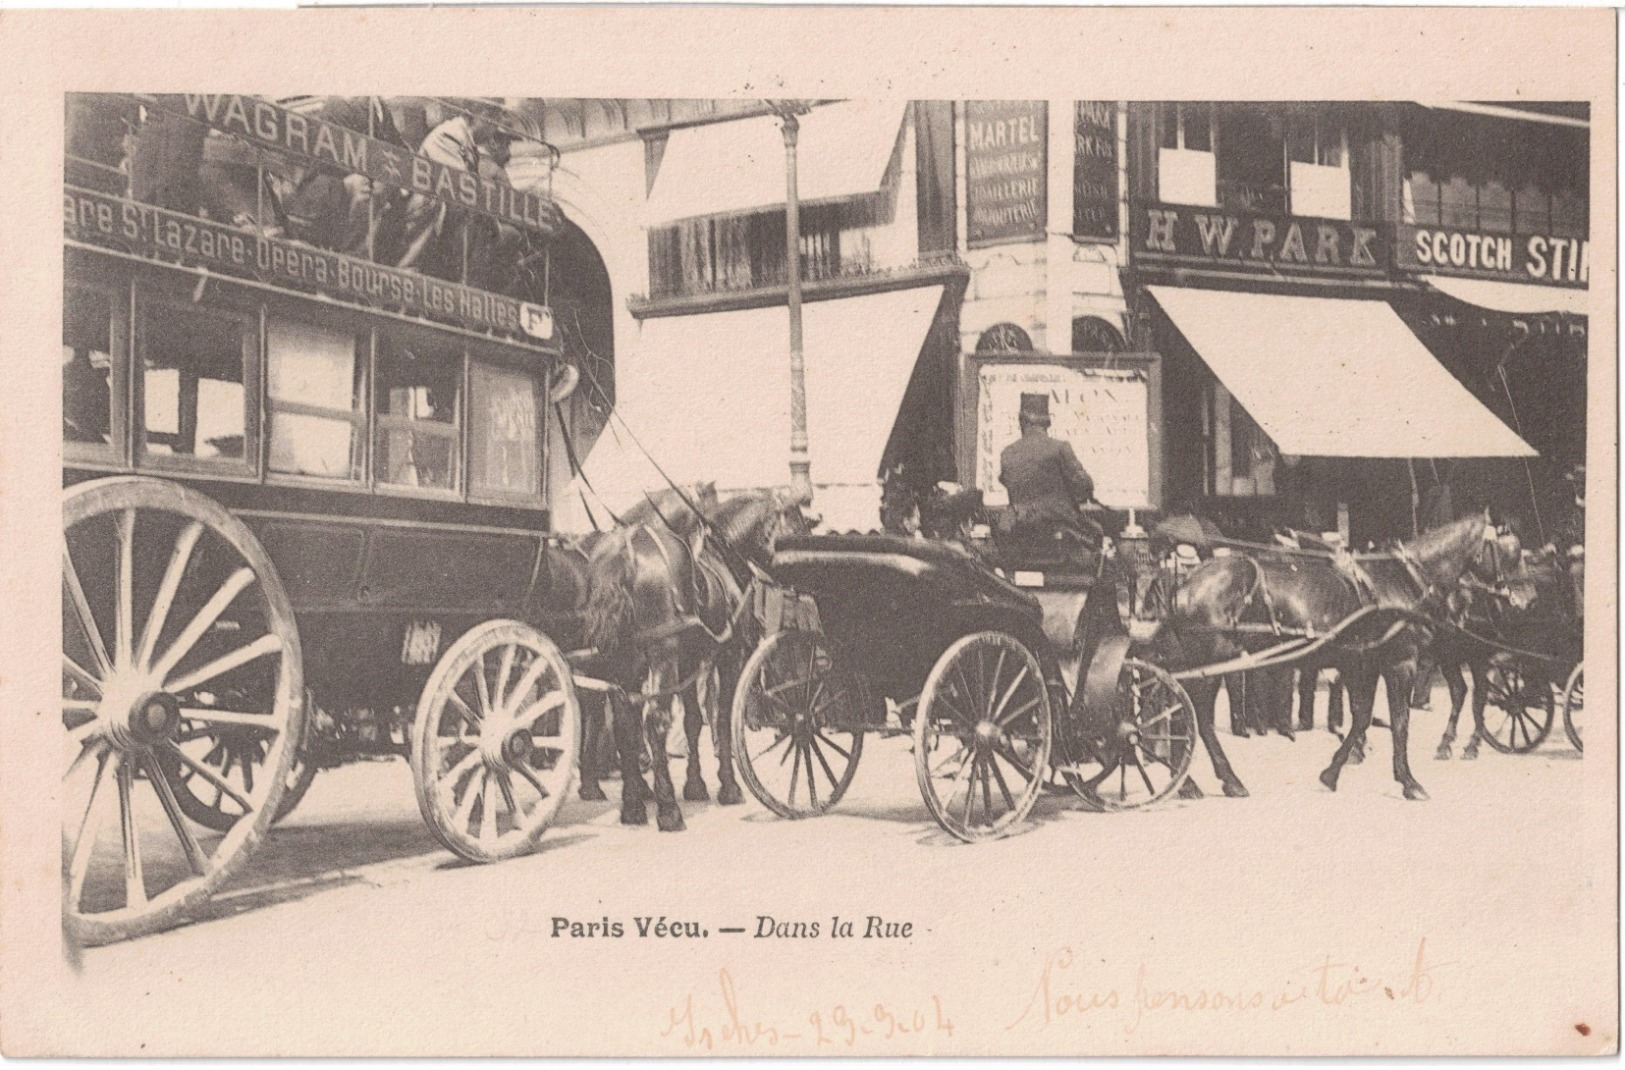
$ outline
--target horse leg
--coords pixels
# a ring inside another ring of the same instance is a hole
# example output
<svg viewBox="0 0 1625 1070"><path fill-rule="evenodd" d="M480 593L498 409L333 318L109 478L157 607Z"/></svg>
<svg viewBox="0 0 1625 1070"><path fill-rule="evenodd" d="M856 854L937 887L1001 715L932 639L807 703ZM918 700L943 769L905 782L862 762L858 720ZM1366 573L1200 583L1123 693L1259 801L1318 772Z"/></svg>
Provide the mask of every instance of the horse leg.
<svg viewBox="0 0 1625 1070"><path fill-rule="evenodd" d="M1224 688L1228 701L1231 730L1232 734L1240 738L1249 738L1245 680L1241 673L1231 673L1223 677Z"/></svg>
<svg viewBox="0 0 1625 1070"><path fill-rule="evenodd" d="M641 707L629 701L625 694L617 689L610 692L609 701L611 706L613 730L622 778L620 822L626 825L642 825L647 822L646 801L650 793L640 770L641 747L639 740L642 718Z"/></svg>
<svg viewBox="0 0 1625 1070"><path fill-rule="evenodd" d="M1342 672L1338 670L1332 672L1328 685L1328 730L1336 735L1342 727L1343 723L1347 689Z"/></svg>
<svg viewBox="0 0 1625 1070"><path fill-rule="evenodd" d="M701 769L699 739L705 720L699 697L698 680L683 691L684 713L684 732L687 746L685 782L683 797L684 801L697 802L708 801L710 797Z"/></svg>
<svg viewBox="0 0 1625 1070"><path fill-rule="evenodd" d="M1314 669L1303 669L1298 672L1297 685L1298 715L1298 727L1300 731L1311 731L1314 723L1314 707L1317 682L1320 675L1319 671Z"/></svg>
<svg viewBox="0 0 1625 1070"><path fill-rule="evenodd" d="M591 708L589 703L589 710L584 710L582 756L579 767L580 777L578 796L585 801L606 801L606 796L598 782L602 773L600 762L600 751L604 729L604 710Z"/></svg>
<svg viewBox="0 0 1625 1070"><path fill-rule="evenodd" d="M719 787L717 798L718 805L737 805L743 803L743 794L735 777L731 731L731 703L742 667L733 653L729 651L722 654L717 661L717 687L713 697L713 741L717 757Z"/></svg>
<svg viewBox="0 0 1625 1070"><path fill-rule="evenodd" d="M1219 778L1225 795L1232 798L1245 797L1249 794L1231 766L1219 742L1215 725L1215 707L1218 685L1217 681L1201 681L1191 693L1197 712L1198 730L1208 754L1215 773Z"/></svg>
<svg viewBox="0 0 1625 1070"><path fill-rule="evenodd" d="M1467 686L1462 674L1462 667L1459 661L1452 659L1440 659L1439 668L1450 695L1451 707L1446 727L1436 751L1436 760L1448 760L1451 756L1451 746L1455 741L1459 717L1465 703L1467 692Z"/></svg>
<svg viewBox="0 0 1625 1070"><path fill-rule="evenodd" d="M1431 709L1431 682L1433 670L1440 665L1432 656L1424 655L1418 659L1413 685L1408 701L1410 708Z"/></svg>
<svg viewBox="0 0 1625 1070"><path fill-rule="evenodd" d="M1194 706L1198 731L1212 761L1213 748L1218 744L1208 744L1209 733L1214 731L1216 697L1220 685L1217 680L1202 679L1192 681L1185 686ZM1204 797L1204 793L1197 783L1194 776L1188 776L1178 792L1180 799L1198 799Z"/></svg>
<svg viewBox="0 0 1625 1070"><path fill-rule="evenodd" d="M1291 668L1269 670L1266 674L1268 682L1268 701L1275 730L1281 735L1289 740L1295 740L1292 715L1293 675Z"/></svg>
<svg viewBox="0 0 1625 1070"><path fill-rule="evenodd" d="M1393 768L1395 780L1401 785L1405 799L1413 801L1425 801L1429 796L1412 774L1408 762L1408 727L1412 690L1415 683L1416 663L1413 659L1392 666L1383 674L1386 685L1393 747Z"/></svg>
<svg viewBox="0 0 1625 1070"><path fill-rule="evenodd" d="M1487 704L1488 692L1487 667L1482 657L1475 655L1468 665L1472 678L1472 706L1473 730L1470 739L1461 752L1461 760L1475 760L1478 756L1480 745L1483 738L1483 713Z"/></svg>
<svg viewBox="0 0 1625 1070"><path fill-rule="evenodd" d="M644 734L649 750L652 768L653 791L657 812L657 825L662 832L683 830L686 826L676 800L675 788L670 774L667 738L672 726L671 704L666 700L646 704L644 723ZM668 661L651 674L650 687L656 693L668 686L666 681L677 669Z"/></svg>
<svg viewBox="0 0 1625 1070"><path fill-rule="evenodd" d="M1375 697L1376 673L1362 667L1354 671L1340 673L1347 692L1352 715L1350 731L1345 736L1327 768L1321 773L1319 779L1330 791L1336 791L1340 773L1357 746L1363 744L1365 734L1370 724Z"/></svg>

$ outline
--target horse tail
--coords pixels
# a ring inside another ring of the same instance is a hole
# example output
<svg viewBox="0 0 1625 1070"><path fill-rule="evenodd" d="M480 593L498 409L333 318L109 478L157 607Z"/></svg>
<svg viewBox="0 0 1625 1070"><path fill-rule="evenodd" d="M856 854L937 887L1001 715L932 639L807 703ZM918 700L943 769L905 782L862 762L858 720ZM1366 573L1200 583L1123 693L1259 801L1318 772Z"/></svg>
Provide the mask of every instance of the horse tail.
<svg viewBox="0 0 1625 1070"><path fill-rule="evenodd" d="M635 605L632 590L635 579L630 533L617 532L611 541L602 546L591 563L589 590L585 610L585 640L603 655L614 655L627 639L633 627Z"/></svg>

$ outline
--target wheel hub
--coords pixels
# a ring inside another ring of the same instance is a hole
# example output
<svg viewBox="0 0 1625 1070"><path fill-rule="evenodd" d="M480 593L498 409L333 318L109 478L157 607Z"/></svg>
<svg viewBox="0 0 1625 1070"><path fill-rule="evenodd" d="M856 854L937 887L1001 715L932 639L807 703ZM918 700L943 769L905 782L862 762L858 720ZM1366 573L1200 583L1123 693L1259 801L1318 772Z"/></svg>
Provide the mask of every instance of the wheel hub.
<svg viewBox="0 0 1625 1070"><path fill-rule="evenodd" d="M104 727L107 737L117 746L125 750L147 749L174 736L182 719L178 700L166 691L123 689L112 686L97 709L97 716Z"/></svg>
<svg viewBox="0 0 1625 1070"><path fill-rule="evenodd" d="M519 729L509 734L503 742L500 751L501 758L508 764L515 765L522 763L530 754L533 746L531 738L527 730Z"/></svg>
<svg viewBox="0 0 1625 1070"><path fill-rule="evenodd" d="M984 720L979 722L975 730L974 736L977 748L984 751L992 748L1001 735L998 726L992 721Z"/></svg>

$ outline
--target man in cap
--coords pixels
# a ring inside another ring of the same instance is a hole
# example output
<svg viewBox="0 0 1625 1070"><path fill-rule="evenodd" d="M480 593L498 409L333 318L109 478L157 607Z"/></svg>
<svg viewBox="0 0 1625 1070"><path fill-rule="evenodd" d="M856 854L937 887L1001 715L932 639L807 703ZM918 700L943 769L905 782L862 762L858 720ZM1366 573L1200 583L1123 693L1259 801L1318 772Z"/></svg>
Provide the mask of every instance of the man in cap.
<svg viewBox="0 0 1625 1070"><path fill-rule="evenodd" d="M1093 498L1093 483L1068 442L1050 437L1049 396L1043 393L1022 393L1018 418L1022 436L1001 451L999 480L1008 490L1012 529L1019 530L1037 525L1051 524L1086 537L1088 527L1078 507Z"/></svg>

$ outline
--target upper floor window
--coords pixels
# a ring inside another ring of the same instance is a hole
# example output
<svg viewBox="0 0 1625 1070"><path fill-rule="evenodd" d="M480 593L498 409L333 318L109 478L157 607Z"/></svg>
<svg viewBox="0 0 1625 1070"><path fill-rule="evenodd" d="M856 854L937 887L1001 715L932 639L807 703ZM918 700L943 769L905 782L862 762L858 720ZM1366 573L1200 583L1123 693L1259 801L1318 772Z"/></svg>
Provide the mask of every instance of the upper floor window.
<svg viewBox="0 0 1625 1070"><path fill-rule="evenodd" d="M365 388L368 336L364 333L334 330L306 322L272 317L267 330L268 385L271 411L269 465L272 472L332 479L360 480L362 473L365 432Z"/></svg>
<svg viewBox="0 0 1625 1070"><path fill-rule="evenodd" d="M786 285L786 225L783 211L744 215L708 217L650 229L649 236L651 298L729 292ZM812 281L868 272L875 267L874 235L891 220L883 197L877 196L843 202L803 207L800 218L800 267L803 280Z"/></svg>
<svg viewBox="0 0 1625 1070"><path fill-rule="evenodd" d="M151 301L141 303L137 319L136 342L140 397L140 455L162 465L174 461L252 467L250 406L252 401L247 385L255 381L251 366L258 347L252 320L244 315Z"/></svg>
<svg viewBox="0 0 1625 1070"><path fill-rule="evenodd" d="M1167 203L1209 206L1217 206L1214 148L1217 139L1213 104L1202 102L1165 103L1161 108L1158 164L1159 198Z"/></svg>
<svg viewBox="0 0 1625 1070"><path fill-rule="evenodd" d="M1288 128L1288 181L1292 214L1347 220L1351 218L1352 196L1347 132L1343 126L1319 114L1295 117Z"/></svg>
<svg viewBox="0 0 1625 1070"><path fill-rule="evenodd" d="M1405 181L1404 222L1422 225L1432 225L1482 231L1584 237L1588 236L1588 213L1586 197L1572 191L1551 192L1528 182L1512 190L1504 181L1494 178L1471 179L1457 173L1444 178L1425 171L1412 171Z"/></svg>
<svg viewBox="0 0 1625 1070"><path fill-rule="evenodd" d="M1259 104L1168 103L1159 107L1158 199L1167 203L1227 208L1238 211L1306 215L1343 219L1351 219L1352 191L1348 131L1335 117L1318 110L1286 110Z"/></svg>
<svg viewBox="0 0 1625 1070"><path fill-rule="evenodd" d="M385 335L381 335L377 363L375 465L378 484L435 491L455 491L460 485L460 404L463 375L463 348L437 339L401 338Z"/></svg>

